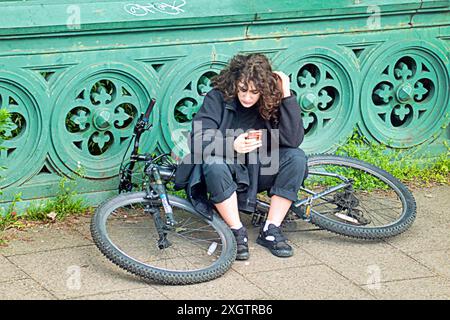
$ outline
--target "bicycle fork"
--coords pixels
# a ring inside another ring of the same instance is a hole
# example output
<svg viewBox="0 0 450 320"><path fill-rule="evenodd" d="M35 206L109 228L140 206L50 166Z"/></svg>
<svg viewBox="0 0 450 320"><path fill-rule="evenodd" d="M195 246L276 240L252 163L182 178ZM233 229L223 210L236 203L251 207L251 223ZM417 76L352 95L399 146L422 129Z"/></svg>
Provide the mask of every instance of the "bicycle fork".
<svg viewBox="0 0 450 320"><path fill-rule="evenodd" d="M158 249L164 249L170 247L171 245L170 241L167 238L167 234L169 230L171 230L176 223L173 216L173 211L168 199L166 187L162 182L158 168L155 166L150 166L148 170L154 182L146 186L147 192L146 199L154 199L154 197L151 193L151 189L155 192L161 201L165 214L165 221L163 221L159 208L154 208L149 205L146 205L145 212L151 214L159 237L158 242Z"/></svg>

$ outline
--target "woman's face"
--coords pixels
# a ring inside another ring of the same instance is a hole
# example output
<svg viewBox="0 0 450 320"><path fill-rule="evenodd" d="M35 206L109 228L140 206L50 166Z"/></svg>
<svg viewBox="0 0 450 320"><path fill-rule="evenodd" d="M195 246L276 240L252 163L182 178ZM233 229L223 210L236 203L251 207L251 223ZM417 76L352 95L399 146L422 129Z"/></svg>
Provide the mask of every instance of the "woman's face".
<svg viewBox="0 0 450 320"><path fill-rule="evenodd" d="M246 86L244 83L240 82L238 84L238 91L237 95L240 102L244 107L249 108L256 104L258 101L260 97L260 93L255 87L253 82L249 81Z"/></svg>

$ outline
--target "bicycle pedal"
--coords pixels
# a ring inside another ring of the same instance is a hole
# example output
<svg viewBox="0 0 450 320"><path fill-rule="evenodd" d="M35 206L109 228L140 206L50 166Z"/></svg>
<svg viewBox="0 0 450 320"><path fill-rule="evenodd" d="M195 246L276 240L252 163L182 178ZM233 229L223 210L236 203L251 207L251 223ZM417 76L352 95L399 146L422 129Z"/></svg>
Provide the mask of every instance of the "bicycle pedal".
<svg viewBox="0 0 450 320"><path fill-rule="evenodd" d="M257 211L253 213L252 212L251 224L256 227L260 227L265 222L267 215L266 213L262 213Z"/></svg>

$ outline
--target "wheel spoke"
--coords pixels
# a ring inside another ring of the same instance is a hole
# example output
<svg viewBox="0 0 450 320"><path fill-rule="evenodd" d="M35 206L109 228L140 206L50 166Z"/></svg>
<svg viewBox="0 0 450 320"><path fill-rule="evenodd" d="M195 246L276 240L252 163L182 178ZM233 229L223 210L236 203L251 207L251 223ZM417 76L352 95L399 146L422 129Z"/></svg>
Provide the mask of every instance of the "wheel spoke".
<svg viewBox="0 0 450 320"><path fill-rule="evenodd" d="M136 196L145 192L121 195L117 197L135 197L136 200L132 203L127 202L108 212L101 212L108 215L106 221L99 223L105 226L97 229L107 237L102 238L102 242L94 241L98 245L107 239L108 245L102 249L120 253L124 257L115 259L115 254L108 256L114 263L127 270L133 272L133 265L140 269L139 274L146 272L149 279L161 280L165 283L188 283L205 281L208 279L217 277L228 269L235 254L234 247L223 242L234 239L230 229L219 219L212 221L197 215L192 207L180 207L176 201L171 202L174 218L178 223L170 229L166 230L164 239L160 237L153 219L158 212L152 214L144 211L146 207L158 208L162 221L164 221L164 213L159 201L143 200L143 196ZM98 239L97 233L93 232L94 240ZM98 208L96 214L103 209Z"/></svg>

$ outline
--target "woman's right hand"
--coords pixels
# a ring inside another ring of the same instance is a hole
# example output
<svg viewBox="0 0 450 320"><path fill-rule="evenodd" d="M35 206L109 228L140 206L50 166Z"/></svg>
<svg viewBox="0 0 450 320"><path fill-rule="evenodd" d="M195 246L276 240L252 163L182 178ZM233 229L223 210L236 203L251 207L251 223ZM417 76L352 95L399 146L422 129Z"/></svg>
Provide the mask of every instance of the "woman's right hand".
<svg viewBox="0 0 450 320"><path fill-rule="evenodd" d="M262 146L262 142L261 140L253 139L247 139L248 134L247 132L241 134L235 139L234 144L234 150L239 153L247 153L252 151Z"/></svg>
<svg viewBox="0 0 450 320"><path fill-rule="evenodd" d="M290 96L291 95L290 88L290 80L288 76L284 73L280 71L275 71L273 72L277 80L277 85L278 83L279 88L283 94L284 99L285 98Z"/></svg>

